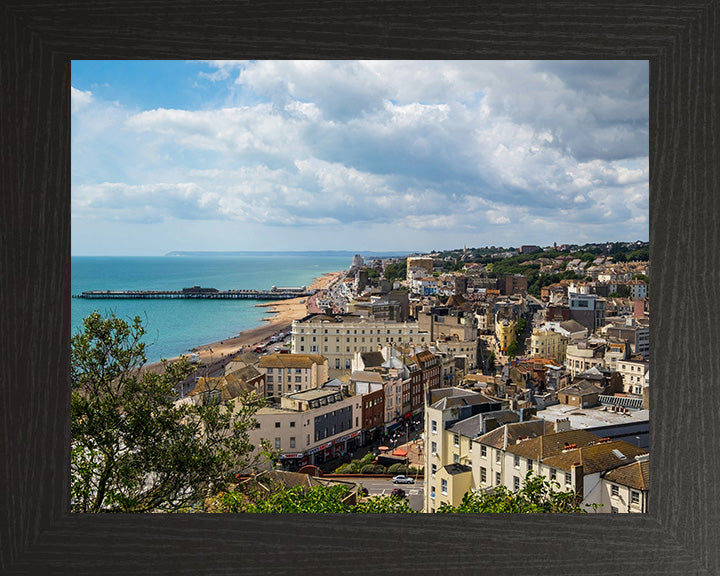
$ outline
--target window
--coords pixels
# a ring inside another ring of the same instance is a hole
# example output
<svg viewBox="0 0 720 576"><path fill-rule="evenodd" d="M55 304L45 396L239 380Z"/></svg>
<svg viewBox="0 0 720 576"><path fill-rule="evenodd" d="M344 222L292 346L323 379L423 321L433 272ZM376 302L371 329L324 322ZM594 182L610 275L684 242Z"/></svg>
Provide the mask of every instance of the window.
<svg viewBox="0 0 720 576"><path fill-rule="evenodd" d="M431 487L430 497L434 499L435 497L435 487L433 484Z"/></svg>
<svg viewBox="0 0 720 576"><path fill-rule="evenodd" d="M290 423L290 427L295 427L295 421L291 421Z"/></svg>
<svg viewBox="0 0 720 576"><path fill-rule="evenodd" d="M501 474L500 472L496 472L496 478L495 476L496 481L496 485L500 485L501 483Z"/></svg>
<svg viewBox="0 0 720 576"><path fill-rule="evenodd" d="M556 480L557 473L556 469L552 468L550 470L550 479L552 480Z"/></svg>
<svg viewBox="0 0 720 576"><path fill-rule="evenodd" d="M290 448L295 448L296 445L296 441L295 437L290 437Z"/></svg>
<svg viewBox="0 0 720 576"><path fill-rule="evenodd" d="M527 464L529 472L533 470L533 461L532 459L528 459L528 464Z"/></svg>
<svg viewBox="0 0 720 576"><path fill-rule="evenodd" d="M306 443L306 445L309 445L310 443L310 436L311 435L307 434Z"/></svg>
<svg viewBox="0 0 720 576"><path fill-rule="evenodd" d="M277 437L275 439L275 449L280 449L281 447L281 438Z"/></svg>
<svg viewBox="0 0 720 576"><path fill-rule="evenodd" d="M432 454L436 454L437 452L437 446L436 442L432 442L431 445L431 450Z"/></svg>
<svg viewBox="0 0 720 576"><path fill-rule="evenodd" d="M482 483L486 483L487 479L487 473L486 468L482 467L480 469L480 474L481 478L480 479Z"/></svg>
<svg viewBox="0 0 720 576"><path fill-rule="evenodd" d="M455 463L459 463L459 456L458 454L454 454L453 457L453 462Z"/></svg>
<svg viewBox="0 0 720 576"><path fill-rule="evenodd" d="M565 473L565 484L567 485L571 485L572 481L572 478L570 473Z"/></svg>
<svg viewBox="0 0 720 576"><path fill-rule="evenodd" d="M515 468L519 468L520 466L520 457L517 455L515 455L514 458L514 466Z"/></svg>
<svg viewBox="0 0 720 576"><path fill-rule="evenodd" d="M618 513L619 511L617 507L611 506L611 513Z"/></svg>
<svg viewBox="0 0 720 576"><path fill-rule="evenodd" d="M431 420L431 432L433 433L437 433L437 422L433 420L432 422Z"/></svg>
<svg viewBox="0 0 720 576"><path fill-rule="evenodd" d="M483 445L480 450L481 457L486 458L487 456L487 447Z"/></svg>
<svg viewBox="0 0 720 576"><path fill-rule="evenodd" d="M455 447L459 447L459 434L454 434L453 439L453 444Z"/></svg>
<svg viewBox="0 0 720 576"><path fill-rule="evenodd" d="M611 495L614 497L618 497L619 495L619 487L616 485L611 485Z"/></svg>
<svg viewBox="0 0 720 576"><path fill-rule="evenodd" d="M640 496L639 492L635 491L631 491L631 503L634 504L639 504Z"/></svg>
<svg viewBox="0 0 720 576"><path fill-rule="evenodd" d="M280 422L275 422L275 428L280 428Z"/></svg>
<svg viewBox="0 0 720 576"><path fill-rule="evenodd" d="M434 479L437 469L437 468L436 464L432 464L431 467L431 474Z"/></svg>
<svg viewBox="0 0 720 576"><path fill-rule="evenodd" d="M499 464L501 463L501 452L502 451L498 450L496 452L496 463Z"/></svg>
<svg viewBox="0 0 720 576"><path fill-rule="evenodd" d="M441 482L441 492L443 495L447 495L447 481L446 479L442 479Z"/></svg>
<svg viewBox="0 0 720 576"><path fill-rule="evenodd" d="M513 489L514 491L518 491L520 488L520 480L518 476L513 476Z"/></svg>

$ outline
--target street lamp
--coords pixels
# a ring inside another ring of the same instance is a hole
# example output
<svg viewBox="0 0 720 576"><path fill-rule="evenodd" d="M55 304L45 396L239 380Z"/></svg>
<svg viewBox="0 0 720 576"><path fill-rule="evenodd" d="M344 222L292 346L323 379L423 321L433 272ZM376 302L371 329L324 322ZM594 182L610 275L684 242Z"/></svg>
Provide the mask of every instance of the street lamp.
<svg viewBox="0 0 720 576"><path fill-rule="evenodd" d="M406 427L406 476L409 476L409 456L410 452L409 439L409 421L407 420L405 421Z"/></svg>

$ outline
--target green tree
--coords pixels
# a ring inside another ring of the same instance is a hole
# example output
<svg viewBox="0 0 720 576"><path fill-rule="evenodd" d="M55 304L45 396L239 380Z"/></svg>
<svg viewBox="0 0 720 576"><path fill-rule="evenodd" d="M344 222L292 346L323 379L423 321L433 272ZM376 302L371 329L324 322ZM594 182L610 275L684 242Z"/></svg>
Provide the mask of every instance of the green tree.
<svg viewBox="0 0 720 576"><path fill-rule="evenodd" d="M438 509L438 513L579 513L586 512L581 503L582 496L573 491L560 491L557 483L540 476L534 476L530 471L524 480L522 488L515 493L502 486L498 486L491 492L470 492L466 493L460 505L456 507L444 504Z"/></svg>
<svg viewBox="0 0 720 576"><path fill-rule="evenodd" d="M488 362L488 367L490 370L494 370L495 366L496 359L494 351L491 351L489 355Z"/></svg>
<svg viewBox="0 0 720 576"><path fill-rule="evenodd" d="M406 498L375 496L353 504L349 501L350 489L347 485L318 486L308 487L300 486L286 487L277 485L264 490L252 486L220 494L208 500L206 510L211 512L234 513L414 513Z"/></svg>
<svg viewBox="0 0 720 576"><path fill-rule="evenodd" d="M518 355L519 348L518 341L514 340L508 345L507 352L509 358L513 358Z"/></svg>
<svg viewBox="0 0 720 576"><path fill-rule="evenodd" d="M398 280L405 280L407 271L407 259L404 259L396 263L389 264L386 268L384 273L384 277L389 281Z"/></svg>
<svg viewBox="0 0 720 576"><path fill-rule="evenodd" d="M237 472L257 464L259 456L251 456L254 446L249 443L248 430L256 425L253 415L264 402L254 395L246 394L237 407L216 401L213 396L203 403L176 403L175 386L192 371L186 359L166 365L159 373L141 369L146 362L143 326L138 316L130 323L111 315L106 318L95 312L83 320L83 330L71 339L71 509L75 512L111 512L188 511L201 504L207 495L226 489Z"/></svg>

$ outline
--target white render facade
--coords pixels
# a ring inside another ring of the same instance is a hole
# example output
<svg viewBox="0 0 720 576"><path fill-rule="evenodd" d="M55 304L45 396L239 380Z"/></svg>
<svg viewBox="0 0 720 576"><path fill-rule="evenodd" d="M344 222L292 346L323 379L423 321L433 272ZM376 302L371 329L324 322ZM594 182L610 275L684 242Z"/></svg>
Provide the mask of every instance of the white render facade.
<svg viewBox="0 0 720 576"><path fill-rule="evenodd" d="M649 370L649 363L645 361L628 360L618 361L617 370L621 375L623 379L623 386L624 392L632 394L641 395L643 391L643 387L648 383L646 377Z"/></svg>
<svg viewBox="0 0 720 576"><path fill-rule="evenodd" d="M271 407L261 408L254 416L260 426L249 432L250 442L256 446L260 446L261 439L269 440L272 449L279 450L284 455L291 453L306 456L325 444L335 445L343 438L359 432L362 424L360 420L362 415L361 396L344 397L340 392L316 390L310 390L304 393L285 395L281 400L281 406L277 408ZM311 394L318 397L304 399L303 394Z"/></svg>
<svg viewBox="0 0 720 576"><path fill-rule="evenodd" d="M320 354L328 359L330 369L350 369L355 352L365 352L376 351L389 344L399 343L419 346L430 345L430 334L420 330L415 322L388 322L374 320L357 316L333 316L320 314L292 322L291 343L291 352L297 354Z"/></svg>

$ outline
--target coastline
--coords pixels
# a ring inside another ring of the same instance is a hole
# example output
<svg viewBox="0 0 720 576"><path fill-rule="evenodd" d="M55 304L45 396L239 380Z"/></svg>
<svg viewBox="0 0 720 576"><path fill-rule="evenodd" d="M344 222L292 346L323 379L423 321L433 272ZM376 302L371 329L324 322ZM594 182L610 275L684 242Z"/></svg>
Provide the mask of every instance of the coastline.
<svg viewBox="0 0 720 576"><path fill-rule="evenodd" d="M267 308L267 317L262 318L263 325L258 326L242 331L237 336L206 344L197 346L191 350L199 355L201 363L207 364L235 356L246 348L252 348L268 340L274 335L280 332L289 332L293 321L307 316L309 299L303 298L294 298L286 300L256 304L259 308ZM325 273L315 278L309 288L314 289L326 289L337 281L345 271L338 271ZM164 363L156 362L144 365L144 370L159 371ZM168 363L179 360L179 356L167 359Z"/></svg>

